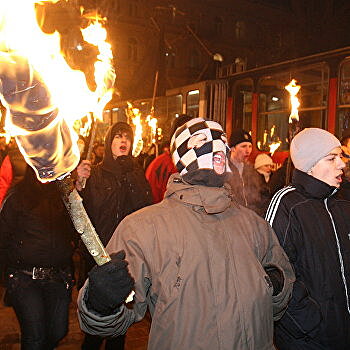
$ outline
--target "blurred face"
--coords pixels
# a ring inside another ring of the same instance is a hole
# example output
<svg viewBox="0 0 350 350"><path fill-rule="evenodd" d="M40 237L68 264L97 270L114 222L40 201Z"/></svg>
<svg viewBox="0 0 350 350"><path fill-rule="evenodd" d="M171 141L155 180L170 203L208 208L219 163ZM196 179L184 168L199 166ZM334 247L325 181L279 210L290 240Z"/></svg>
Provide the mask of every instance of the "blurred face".
<svg viewBox="0 0 350 350"><path fill-rule="evenodd" d="M269 165L264 165L258 168L258 170L259 170L265 173L271 173L272 169L272 165L268 164Z"/></svg>
<svg viewBox="0 0 350 350"><path fill-rule="evenodd" d="M226 153L223 151L215 151L217 152L213 152L212 159L212 168L215 172L216 174L221 175L226 171ZM206 133L200 133L193 135L189 140L187 144L188 149L198 149L205 145L208 141L208 137ZM222 144L222 148L225 149L227 141L226 135L222 133L221 138Z"/></svg>
<svg viewBox="0 0 350 350"><path fill-rule="evenodd" d="M125 132L117 132L112 142L111 147L112 154L114 159L115 159L120 156L129 154L131 147L131 139L129 134Z"/></svg>
<svg viewBox="0 0 350 350"><path fill-rule="evenodd" d="M95 151L96 156L101 157L103 157L104 153L104 146L101 145L97 147Z"/></svg>
<svg viewBox="0 0 350 350"><path fill-rule="evenodd" d="M213 155L213 168L215 172L219 175L221 175L225 172L226 168L226 156L224 152L220 151L221 152L215 152Z"/></svg>
<svg viewBox="0 0 350 350"><path fill-rule="evenodd" d="M252 151L252 144L249 142L242 142L231 148L231 158L233 161L242 163L243 162L247 162L249 158Z"/></svg>
<svg viewBox="0 0 350 350"><path fill-rule="evenodd" d="M308 172L308 174L326 183L331 186L339 187L342 181L342 176L343 172L342 170L345 166L345 165L341 158L342 154L342 151L340 147L336 147L325 157L318 161L315 166L311 168Z"/></svg>

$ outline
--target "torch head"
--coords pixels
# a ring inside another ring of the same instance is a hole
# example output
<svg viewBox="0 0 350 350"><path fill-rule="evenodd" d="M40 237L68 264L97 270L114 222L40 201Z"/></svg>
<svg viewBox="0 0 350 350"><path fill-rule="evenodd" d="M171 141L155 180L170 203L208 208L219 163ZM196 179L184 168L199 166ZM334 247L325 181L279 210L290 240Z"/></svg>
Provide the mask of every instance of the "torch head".
<svg viewBox="0 0 350 350"><path fill-rule="evenodd" d="M26 161L35 171L39 180L43 182L54 180L71 171L79 164L79 151L76 140L77 136L71 129L54 104L49 91L40 76L23 57L1 53L0 58L3 67L0 73L0 89L1 101L7 110L5 126L6 130L10 130L15 137L18 146Z"/></svg>

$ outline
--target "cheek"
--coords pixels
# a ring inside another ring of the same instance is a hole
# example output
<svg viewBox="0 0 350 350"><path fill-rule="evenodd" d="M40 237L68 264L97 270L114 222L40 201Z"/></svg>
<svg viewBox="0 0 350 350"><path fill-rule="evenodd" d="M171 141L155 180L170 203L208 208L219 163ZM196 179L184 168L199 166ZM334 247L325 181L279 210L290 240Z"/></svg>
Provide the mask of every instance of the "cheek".
<svg viewBox="0 0 350 350"><path fill-rule="evenodd" d="M120 143L118 139L114 139L112 142L111 147L112 151L115 150L113 151L117 150L120 145Z"/></svg>

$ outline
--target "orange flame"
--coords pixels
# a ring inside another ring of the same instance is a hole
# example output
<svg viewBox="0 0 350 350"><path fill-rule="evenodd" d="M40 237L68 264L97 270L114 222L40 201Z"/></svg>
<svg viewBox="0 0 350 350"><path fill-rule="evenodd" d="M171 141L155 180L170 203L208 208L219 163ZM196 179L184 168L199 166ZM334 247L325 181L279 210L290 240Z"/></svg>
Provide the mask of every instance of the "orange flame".
<svg viewBox="0 0 350 350"><path fill-rule="evenodd" d="M132 121L135 127L134 134L134 139L132 151L132 154L135 158L139 155L143 148L143 140L142 135L143 131L141 119L141 113L139 109L138 108L134 108L130 102L127 102L128 105L127 110L127 114Z"/></svg>
<svg viewBox="0 0 350 350"><path fill-rule="evenodd" d="M272 156L280 146L281 145L281 141L277 141L279 142L274 142L269 145L269 151L271 155Z"/></svg>
<svg viewBox="0 0 350 350"><path fill-rule="evenodd" d="M0 2L0 99L6 110L5 128L6 132L15 137L19 147L27 162L36 172L38 179L44 182L51 181L63 176L73 170L79 162L79 151L77 145L77 135L73 130L73 122L90 113L101 119L104 106L111 98L115 75L112 65L112 57L110 45L105 42L106 33L97 18L86 28L81 30L84 40L96 46L98 53L94 74L96 88L93 92L88 87L84 73L79 70L72 70L61 53L60 36L56 30L53 34L44 34L38 25L36 18L35 5L39 3L56 3L57 0L44 0L39 2L34 0L13 0Z"/></svg>
<svg viewBox="0 0 350 350"><path fill-rule="evenodd" d="M146 118L146 122L147 122L149 126L151 131L150 134L151 134L150 137L151 143L155 143L156 141L155 136L156 138L157 132L157 125L158 121L157 118L153 117L151 116L153 115L148 115Z"/></svg>
<svg viewBox="0 0 350 350"><path fill-rule="evenodd" d="M289 84L285 86L285 88L289 93L290 95L291 111L289 118L289 123L292 123L292 119L299 121L298 109L300 105L299 99L296 96L298 93L301 87L300 85L296 85L296 80L294 79L293 78Z"/></svg>

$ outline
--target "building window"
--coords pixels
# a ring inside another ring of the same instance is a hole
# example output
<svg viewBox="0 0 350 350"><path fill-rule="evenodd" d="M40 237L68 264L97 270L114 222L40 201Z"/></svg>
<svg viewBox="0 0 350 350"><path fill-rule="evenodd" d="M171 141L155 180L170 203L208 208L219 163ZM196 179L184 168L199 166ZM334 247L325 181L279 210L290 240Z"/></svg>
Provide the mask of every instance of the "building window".
<svg viewBox="0 0 350 350"><path fill-rule="evenodd" d="M138 54L137 41L135 38L129 38L128 43L128 59L133 61L137 61Z"/></svg>
<svg viewBox="0 0 350 350"><path fill-rule="evenodd" d="M216 36L222 36L223 32L223 19L219 17L216 17L214 21L214 28Z"/></svg>
<svg viewBox="0 0 350 350"><path fill-rule="evenodd" d="M237 40L240 40L245 38L246 34L246 25L244 21L236 21L235 28L235 35Z"/></svg>

